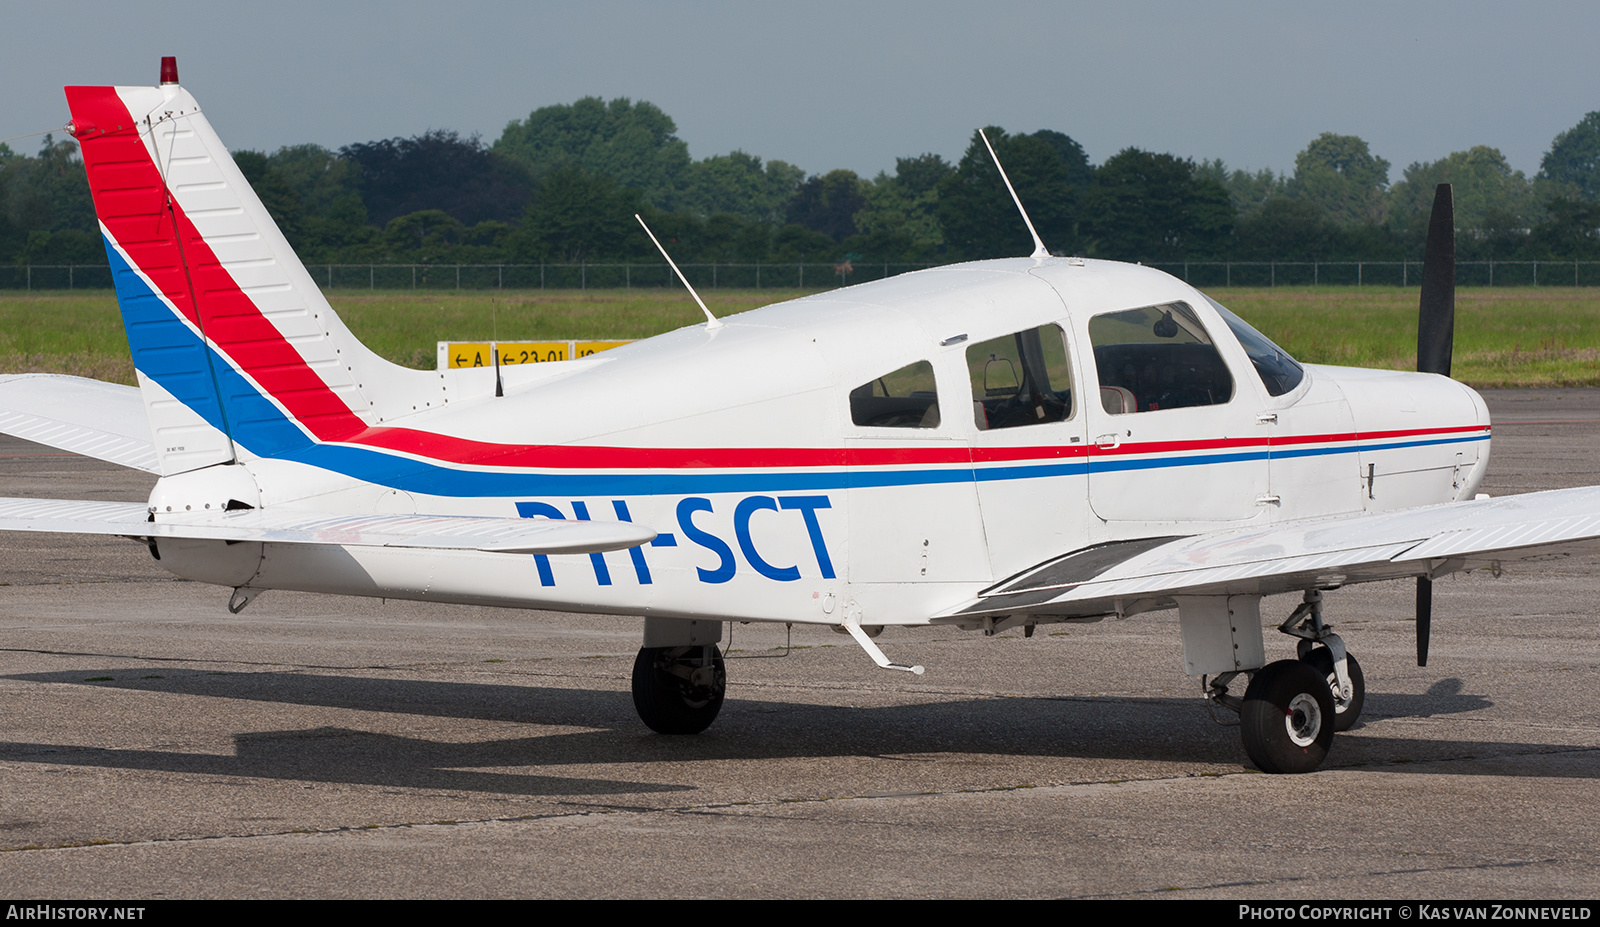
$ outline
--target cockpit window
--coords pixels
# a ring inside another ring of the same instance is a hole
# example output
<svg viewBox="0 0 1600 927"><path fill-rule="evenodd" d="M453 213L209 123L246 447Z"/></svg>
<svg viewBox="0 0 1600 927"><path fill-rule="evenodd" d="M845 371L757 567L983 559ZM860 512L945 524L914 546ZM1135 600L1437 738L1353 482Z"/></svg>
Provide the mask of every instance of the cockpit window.
<svg viewBox="0 0 1600 927"><path fill-rule="evenodd" d="M1304 369L1290 355L1238 316L1207 296L1207 300L1223 319L1241 343L1268 392L1271 396L1281 396L1293 390L1304 379Z"/></svg>
<svg viewBox="0 0 1600 927"><path fill-rule="evenodd" d="M1155 411L1227 403L1233 396L1234 381L1212 340L1191 307L1181 301L1099 315L1089 321L1089 332L1099 378L1101 406L1111 414Z"/></svg>
<svg viewBox="0 0 1600 927"><path fill-rule="evenodd" d="M930 361L919 361L863 384L850 392L851 419L856 426L910 428L933 428L941 424L933 370Z"/></svg>
<svg viewBox="0 0 1600 927"><path fill-rule="evenodd" d="M974 344L966 352L976 425L981 430L1066 421L1074 415L1071 377L1064 332L1057 325L1045 325Z"/></svg>

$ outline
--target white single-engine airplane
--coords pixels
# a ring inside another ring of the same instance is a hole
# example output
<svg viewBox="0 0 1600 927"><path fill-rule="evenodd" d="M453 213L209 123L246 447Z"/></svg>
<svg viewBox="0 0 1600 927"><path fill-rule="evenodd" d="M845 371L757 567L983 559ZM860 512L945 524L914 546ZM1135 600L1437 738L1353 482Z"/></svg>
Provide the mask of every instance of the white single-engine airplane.
<svg viewBox="0 0 1600 927"><path fill-rule="evenodd" d="M336 317L165 58L160 86L66 88L140 384L136 388L44 374L0 378L0 431L161 475L147 504L0 499L0 529L130 536L177 575L230 587L235 612L268 588L644 617L632 691L641 719L659 733L696 733L711 723L724 700L723 620L827 624L848 632L880 666L898 669L871 640L883 625L950 625L987 633L1178 607L1185 668L1215 705L1239 712L1248 756L1266 772L1310 772L1362 709L1363 674L1323 619L1321 591L1368 581L1418 576L1419 660L1424 661L1432 577L1571 549L1600 540L1600 487L1475 500L1488 460L1491 424L1480 396L1449 378L1454 237L1447 188L1436 203L1422 301L1421 374L1299 364L1236 316L1181 280L1145 267L1048 255L987 261L924 270L709 321L578 360L491 369L405 370L369 352ZM1267 662L1259 610L1261 596L1295 591L1305 600L1279 629L1297 638L1298 659Z"/></svg>

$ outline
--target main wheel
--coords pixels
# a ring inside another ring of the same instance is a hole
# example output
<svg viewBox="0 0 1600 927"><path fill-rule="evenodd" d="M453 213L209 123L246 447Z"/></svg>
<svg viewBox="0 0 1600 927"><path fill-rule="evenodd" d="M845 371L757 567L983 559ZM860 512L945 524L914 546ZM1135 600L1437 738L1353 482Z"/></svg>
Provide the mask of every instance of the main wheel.
<svg viewBox="0 0 1600 927"><path fill-rule="evenodd" d="M715 645L704 646L641 648L636 658L632 675L632 696L640 719L651 729L662 734L695 734L704 730L714 721L724 700L726 675L723 658Z"/></svg>
<svg viewBox="0 0 1600 927"><path fill-rule="evenodd" d="M1323 647L1317 647L1302 661L1311 666L1327 680L1334 701L1335 729L1340 732L1350 729L1358 720L1364 705L1364 676L1356 657L1347 653L1346 658L1347 671L1352 685L1352 697L1347 700L1341 698L1331 652Z"/></svg>
<svg viewBox="0 0 1600 927"><path fill-rule="evenodd" d="M1308 664L1297 660L1284 660L1270 664L1255 673L1245 694L1241 711L1241 731L1245 748L1252 762L1263 772L1286 774L1307 773L1318 768L1329 751L1335 731L1335 718L1332 694L1323 675Z"/></svg>

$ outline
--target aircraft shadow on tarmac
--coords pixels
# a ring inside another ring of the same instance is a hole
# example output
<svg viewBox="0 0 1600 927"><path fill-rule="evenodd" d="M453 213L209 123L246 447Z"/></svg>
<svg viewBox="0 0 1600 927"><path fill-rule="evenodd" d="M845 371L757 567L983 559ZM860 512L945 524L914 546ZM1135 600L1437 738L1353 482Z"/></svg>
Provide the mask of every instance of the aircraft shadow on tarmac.
<svg viewBox="0 0 1600 927"><path fill-rule="evenodd" d="M948 757L1108 759L1247 767L1232 729L1194 724L1198 699L1109 697L966 698L906 705L862 707L729 699L716 728L693 738L652 735L637 722L627 693L608 690L365 678L291 673L218 673L126 666L115 669L9 675L8 679L326 708L555 726L564 729L526 737L449 742L337 727L238 733L234 756L0 741L0 762L28 762L528 795L608 794L694 790L696 783L637 782L502 772L507 767L621 763L638 764L855 757L935 764ZM1432 761L1592 751L1592 745L1423 739L1367 733L1362 724L1336 741L1329 768L1365 766L1395 771L1439 771ZM1462 693L1460 680L1446 679L1424 695L1368 694L1370 718L1436 716L1481 710L1494 704L1484 697ZM1463 763L1449 768L1455 774L1505 774L1505 768ZM1537 763L1522 763L1517 774L1546 775ZM1575 775L1568 763L1559 776Z"/></svg>

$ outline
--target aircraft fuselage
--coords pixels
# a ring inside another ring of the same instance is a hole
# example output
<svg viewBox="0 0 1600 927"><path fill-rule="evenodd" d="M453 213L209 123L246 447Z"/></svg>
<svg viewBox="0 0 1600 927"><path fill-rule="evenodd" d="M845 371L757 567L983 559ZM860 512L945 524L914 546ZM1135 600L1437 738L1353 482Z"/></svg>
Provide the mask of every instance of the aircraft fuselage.
<svg viewBox="0 0 1600 927"><path fill-rule="evenodd" d="M190 484L249 476L250 504L326 512L454 514L633 521L659 533L644 547L602 554L544 556L351 548L332 558L322 548L162 541L162 564L192 578L232 585L645 615L838 624L848 612L871 625L920 623L997 582L1052 557L1101 543L1471 499L1483 476L1489 446L1488 414L1477 393L1442 376L1306 365L1298 382L1274 397L1229 325L1199 292L1156 270L1104 262L1020 259L940 268L779 304L730 318L716 331L698 325L580 360L501 369L504 396L496 397L492 369L441 370L421 409L373 427L435 437L437 446L378 450L372 438L300 455L253 459L241 441L240 465L204 468L164 479L152 499L158 514ZM1135 310L1179 305L1180 329L1146 337ZM1026 331L1052 355L1030 376Z"/></svg>

